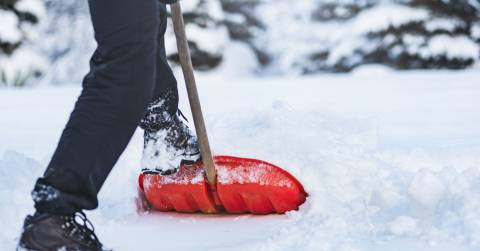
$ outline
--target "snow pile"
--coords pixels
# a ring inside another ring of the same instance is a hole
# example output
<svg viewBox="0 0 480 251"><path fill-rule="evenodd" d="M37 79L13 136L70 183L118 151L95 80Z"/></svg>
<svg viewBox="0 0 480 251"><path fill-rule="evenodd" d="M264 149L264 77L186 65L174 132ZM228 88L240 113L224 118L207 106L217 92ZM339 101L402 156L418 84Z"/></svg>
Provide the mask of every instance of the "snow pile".
<svg viewBox="0 0 480 251"><path fill-rule="evenodd" d="M282 167L286 168L302 181L310 196L300 212L292 212L290 218L294 223L282 227L277 235L270 237L267 242L257 245L258 250L370 250L356 242L361 239L376 242L387 242L392 239L405 237L414 238L436 245L443 243L467 243L478 248L478 217L472 217L479 209L479 201L475 195L480 179L478 167L480 163L478 143L464 149L454 145L446 147L438 146L413 146L411 150L385 149L380 143L384 140L380 135L383 127L391 128L377 119L361 118L363 114L348 113L349 118L345 119L326 112L330 109L342 114L345 106L355 106L359 95L367 99L375 94L352 89L359 82L365 83L376 76L354 80L350 78L330 84L341 85L351 82L348 86L337 87L332 89L317 86L322 83L329 82L328 78L309 82L311 85L299 91L279 83L291 82L303 86L302 82L293 80L272 81L269 86L256 88L256 92L262 99L242 95L251 85L240 87L232 86L220 102L236 108L232 111L223 109L214 114L222 114L210 124L215 149L220 149L224 153L270 160ZM426 79L415 80L415 76L398 80L399 85L410 83L401 93L398 85L390 85L393 75L385 75L383 85L389 85L383 90L379 90L377 85L372 90L383 98L371 104L385 106L385 115L393 112L408 122L417 109L404 107L396 100L409 99L416 107L424 104L425 95L412 99L411 94L413 87ZM415 138L415 126L407 122L403 124L405 130L413 130L408 134L411 140ZM242 112L250 101L256 106L256 112ZM469 96L468 101L476 111L480 106L470 103L475 101L474 96ZM442 82L439 76L425 82ZM393 101L386 101L393 96L400 96ZM422 87L433 91L437 87ZM281 100L274 100L265 97L271 96ZM479 131L475 129L474 135L478 137ZM339 95L344 97L335 102ZM457 78L456 84L463 83ZM353 102L348 105L340 102ZM357 86L363 90L368 87ZM449 117L448 113L440 115ZM388 119L382 115L381 120Z"/></svg>
<svg viewBox="0 0 480 251"><path fill-rule="evenodd" d="M143 141L141 131L137 132L101 191L99 210L89 213L102 241L116 250L158 250L159 245L168 250L232 250L378 251L401 250L473 251L480 249L480 196L480 154L478 116L472 116L480 111L478 79L479 72L457 72L429 74L416 72L402 74L385 71L379 79L377 75L368 75L365 69L363 74L298 78L227 79L203 75L198 80L205 115L213 150L218 154L263 159L288 170L302 182L310 196L299 212L290 212L286 215L261 216L217 215L194 215L170 213L137 213L135 202L137 194L137 178L140 168ZM0 128L7 133L0 135L0 153L0 198L4 203L0 206L1 224L10 228L0 234L0 249L13 250L23 215L32 210L29 194L36 176L40 174L54 148L59 134L79 90L63 88L0 92L0 109L6 110ZM47 114L34 120L22 114ZM205 242L209 236L218 236L217 242ZM181 108L186 111L188 104L182 97ZM24 154L9 152L5 149L13 149ZM40 160L42 165L24 155ZM186 97L183 88L180 96Z"/></svg>
<svg viewBox="0 0 480 251"><path fill-rule="evenodd" d="M18 237L24 218L25 214L30 213L34 203L29 198L29 194L34 184L36 178L43 172L42 167L38 162L17 152L11 151L7 151L0 154L0 182L2 189L0 189L0 196L2 203L0 207L1 223L4 226L8 226L8 230L0 231L0 248L3 250L13 250L14 245L13 240Z"/></svg>

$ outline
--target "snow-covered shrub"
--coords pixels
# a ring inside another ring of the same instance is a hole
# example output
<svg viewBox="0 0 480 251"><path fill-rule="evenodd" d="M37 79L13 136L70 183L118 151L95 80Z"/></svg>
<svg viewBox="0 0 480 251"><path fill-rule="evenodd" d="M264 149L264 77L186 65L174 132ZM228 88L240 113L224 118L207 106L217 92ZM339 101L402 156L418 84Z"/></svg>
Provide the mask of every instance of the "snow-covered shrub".
<svg viewBox="0 0 480 251"><path fill-rule="evenodd" d="M390 5L396 8L404 8L405 14L417 12L409 18L397 24L393 23L378 30L370 32L367 36L370 42L378 45L373 51L367 51L363 52L364 63L374 62L386 64L399 69L427 69L438 68L461 69L471 65L478 59L480 51L479 43L472 35L472 26L478 22L479 13L475 6L471 5L469 0L439 0L435 1L417 0L398 0L396 5Z"/></svg>
<svg viewBox="0 0 480 251"><path fill-rule="evenodd" d="M221 62L223 58L224 49L229 40L228 31L224 23L224 14L221 6L219 0L191 0L187 1L182 1L182 4L188 41L191 53L193 66L199 70L209 70L218 66ZM166 49L168 59L178 63L179 59L174 36L172 23L171 22L166 37Z"/></svg>
<svg viewBox="0 0 480 251"><path fill-rule="evenodd" d="M264 32L266 28L256 14L255 9L260 3L262 1L256 0L221 0L222 7L225 14L225 19L224 21L228 29L230 38L245 43L254 51L258 61L262 65L268 65L272 60L269 54L261 50L253 42L255 37Z"/></svg>
<svg viewBox="0 0 480 251"><path fill-rule="evenodd" d="M327 71L332 72L347 72L359 66L367 64L379 64L398 69L462 69L479 62L480 34L480 0L304 0L300 1L282 0L189 0L182 2L194 67L198 70L209 70L218 68L227 56L226 49L233 45L245 44L244 49L253 51L259 63L255 72L285 74L291 73L303 74ZM47 75L49 83L80 83L88 68L89 58L95 47L88 9L86 1L68 0L61 1L45 0L48 13L47 21L40 41L44 54L48 55L52 65ZM171 62L179 62L171 20L168 27L166 38L167 56ZM236 58L227 61L243 61L237 53L229 53L228 57ZM4 48L15 48L14 43Z"/></svg>
<svg viewBox="0 0 480 251"><path fill-rule="evenodd" d="M322 1L317 1L317 4L311 13L312 19L316 21L324 21L343 20L347 20L354 17L359 13L367 8L373 7L378 1L376 0L324 0Z"/></svg>
<svg viewBox="0 0 480 251"><path fill-rule="evenodd" d="M33 44L38 38L37 27L40 20L44 15L44 7L41 0L0 0L0 85L7 86L21 86L30 85L43 74L45 67L45 62Z"/></svg>
<svg viewBox="0 0 480 251"><path fill-rule="evenodd" d="M45 24L42 30L42 39L40 43L43 53L47 56L51 66L44 81L50 84L81 83L83 78L89 69L89 60L95 48L96 44L93 36L94 34L91 22L87 1L69 0L44 0L47 11L47 16Z"/></svg>
<svg viewBox="0 0 480 251"><path fill-rule="evenodd" d="M266 52L273 58L271 68L278 72L310 73L321 71L331 71L338 72L349 71L362 64L383 64L398 69L436 69L440 68L463 69L478 61L480 48L479 8L480 3L476 0L308 0L293 3L287 0L266 0L255 9L256 15L265 28L252 39L257 51Z"/></svg>
<svg viewBox="0 0 480 251"><path fill-rule="evenodd" d="M60 1L54 0L45 0L48 14L47 22L43 31L43 39L40 44L44 52L48 56L52 66L49 72L47 81L54 84L73 83L80 83L89 68L89 60L96 46L93 36L93 31L87 1L69 0ZM222 61L224 45L228 42L228 34L223 22L223 13L218 1L202 0L189 0L182 3L189 41L195 69L207 70L216 67ZM178 62L178 57L173 29L170 19L166 37L167 56L173 62Z"/></svg>

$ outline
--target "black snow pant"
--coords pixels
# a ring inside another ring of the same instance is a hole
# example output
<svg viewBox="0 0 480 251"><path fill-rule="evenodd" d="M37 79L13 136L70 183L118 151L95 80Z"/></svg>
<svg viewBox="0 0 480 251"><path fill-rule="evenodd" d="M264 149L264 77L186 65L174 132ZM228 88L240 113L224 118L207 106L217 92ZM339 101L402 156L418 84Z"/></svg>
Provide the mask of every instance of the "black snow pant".
<svg viewBox="0 0 480 251"><path fill-rule="evenodd" d="M38 179L32 194L37 211L63 215L71 214L84 209L95 209L98 205L97 195L108 175L128 143L141 119L145 114L147 107L152 101L168 94L168 105L166 110L173 115L178 110L178 95L176 81L166 59L164 41L167 19L166 6L157 0L88 0L96 39L98 46L90 61L90 71L84 79L82 91L62 135L57 148L43 176Z"/></svg>

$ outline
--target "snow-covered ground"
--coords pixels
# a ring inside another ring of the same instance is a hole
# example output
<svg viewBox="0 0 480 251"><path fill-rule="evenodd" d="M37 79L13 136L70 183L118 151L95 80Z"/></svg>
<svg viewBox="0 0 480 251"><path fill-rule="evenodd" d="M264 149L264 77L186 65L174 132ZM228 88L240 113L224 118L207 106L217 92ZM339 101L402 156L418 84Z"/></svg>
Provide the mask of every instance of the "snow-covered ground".
<svg viewBox="0 0 480 251"><path fill-rule="evenodd" d="M299 212L292 212L286 215L257 216L245 215L212 215L165 213L137 213L135 202L142 142L141 130L137 132L100 193L100 209L89 213L103 242L116 250L213 250L372 251L412 250L417 251L472 251L480 248L480 72L399 72L361 69L350 75L323 75L298 78L223 78L203 74L198 81L213 149L217 153L264 159L287 169L303 183L310 196ZM25 215L33 211L29 193L37 176L41 174L51 155L80 89L72 87L34 89L0 89L0 227L0 250L13 250ZM188 111L183 88L181 107Z"/></svg>

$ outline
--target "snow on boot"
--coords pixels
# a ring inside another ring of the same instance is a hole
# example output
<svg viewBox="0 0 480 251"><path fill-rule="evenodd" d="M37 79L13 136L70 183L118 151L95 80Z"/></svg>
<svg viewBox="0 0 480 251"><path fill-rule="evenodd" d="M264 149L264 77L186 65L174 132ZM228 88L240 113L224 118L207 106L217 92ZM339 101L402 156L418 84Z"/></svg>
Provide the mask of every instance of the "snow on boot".
<svg viewBox="0 0 480 251"><path fill-rule="evenodd" d="M23 227L23 231L16 251L101 251L106 251L95 234L93 226L82 211L70 216L62 216L43 213L37 213L33 216L27 216Z"/></svg>
<svg viewBox="0 0 480 251"><path fill-rule="evenodd" d="M148 172L159 173L165 175L175 173L179 166L183 163L193 163L199 160L201 157L197 138L189 128L187 124L188 122L183 114L178 110L175 114L171 115L166 108L168 102L164 99L159 99L150 105L146 115L139 125L145 130L144 141L144 147L142 163L142 172Z"/></svg>

